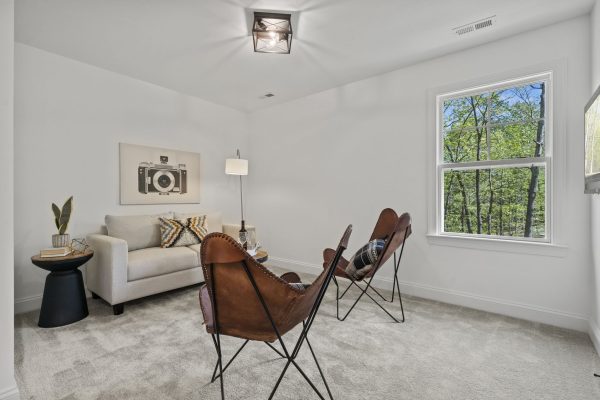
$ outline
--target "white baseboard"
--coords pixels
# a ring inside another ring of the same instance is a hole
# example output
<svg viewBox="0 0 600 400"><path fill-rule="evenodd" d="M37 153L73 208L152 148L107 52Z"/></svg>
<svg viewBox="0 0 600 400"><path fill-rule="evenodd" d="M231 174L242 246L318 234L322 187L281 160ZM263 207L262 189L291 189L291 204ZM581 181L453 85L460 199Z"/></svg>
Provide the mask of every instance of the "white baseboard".
<svg viewBox="0 0 600 400"><path fill-rule="evenodd" d="M4 389L0 389L0 400L20 400L19 390L18 390L16 384L12 386Z"/></svg>
<svg viewBox="0 0 600 400"><path fill-rule="evenodd" d="M18 299L15 299L14 308L14 313L19 314L41 309L42 298L42 294L38 294L40 295L31 296Z"/></svg>
<svg viewBox="0 0 600 400"><path fill-rule="evenodd" d="M585 332L590 332L590 325L587 317L575 314L533 305L525 304L459 291L413 282L399 281L403 293L414 296L499 314L574 330ZM322 270L322 266L305 262L270 256L269 260L272 264L300 272L312 274L319 274ZM378 288L391 290L393 279L385 277L376 276L373 281L373 286Z"/></svg>
<svg viewBox="0 0 600 400"><path fill-rule="evenodd" d="M599 355L600 355L600 329L596 323L592 320L590 320L589 323L589 332L588 332L596 350Z"/></svg>

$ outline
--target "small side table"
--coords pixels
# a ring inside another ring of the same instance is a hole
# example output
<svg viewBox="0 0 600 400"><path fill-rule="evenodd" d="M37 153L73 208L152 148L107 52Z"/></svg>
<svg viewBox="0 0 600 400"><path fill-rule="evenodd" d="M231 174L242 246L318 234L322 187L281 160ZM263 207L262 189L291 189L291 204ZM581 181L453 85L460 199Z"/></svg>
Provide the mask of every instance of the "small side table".
<svg viewBox="0 0 600 400"><path fill-rule="evenodd" d="M263 249L259 249L255 255L253 257L257 262L262 264L268 260L268 255L267 251Z"/></svg>
<svg viewBox="0 0 600 400"><path fill-rule="evenodd" d="M46 278L44 291L38 326L45 328L64 326L81 320L88 316L88 310L82 274L78 268L84 264L93 257L93 251L89 250L81 254L70 255L62 257L43 258L38 255L31 257L32 264L50 272Z"/></svg>

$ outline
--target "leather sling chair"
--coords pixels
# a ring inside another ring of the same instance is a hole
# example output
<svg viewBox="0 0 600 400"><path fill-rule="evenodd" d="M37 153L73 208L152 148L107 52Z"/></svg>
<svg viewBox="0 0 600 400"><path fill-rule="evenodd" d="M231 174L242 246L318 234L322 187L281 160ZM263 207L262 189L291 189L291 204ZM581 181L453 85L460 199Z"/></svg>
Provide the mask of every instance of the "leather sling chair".
<svg viewBox="0 0 600 400"><path fill-rule="evenodd" d="M404 313L398 278L398 271L403 252L406 239L411 235L411 216L406 212L399 217L394 210L387 208L381 212L369 241L376 239L381 239L385 240L382 252L369 272L358 281L350 276L345 271L349 261L341 257L337 266L333 279L336 286L336 313L338 320L344 321L352 311L361 298L366 295L397 323L406 321ZM394 274L392 296L389 301L371 285L374 276L383 264L393 255L394 259ZM361 293L344 316L340 318L339 307L340 301L352 286L359 288ZM395 317L367 291L371 290L385 302L393 303L396 289L397 289L402 315L401 321ZM335 257L335 251L331 249L325 249L323 253L324 267L329 266ZM337 278L344 278L351 281L347 287L340 296L340 287ZM358 284L362 281L367 284L364 288ZM395 254L399 249L399 256Z"/></svg>
<svg viewBox="0 0 600 400"><path fill-rule="evenodd" d="M296 358L304 342L307 344L331 399L332 395L312 347L308 339L308 334L329 284L333 276L335 267L347 245L352 229L350 224L343 235L328 267L309 285L293 284L301 281L296 273L287 273L280 278L256 261L231 237L221 233L213 233L206 236L201 245L201 254L205 284L200 287L200 304L207 332L211 334L218 357L211 383L220 378L221 396L224 400L223 373L243 348L250 340L264 342L287 361L269 397L273 397L282 379L291 364L295 367L322 400L323 396L296 362ZM245 339L245 341L228 363L223 365L220 335L225 335ZM281 337L301 323L303 325L300 335L293 349L288 349ZM270 343L279 341L283 354Z"/></svg>

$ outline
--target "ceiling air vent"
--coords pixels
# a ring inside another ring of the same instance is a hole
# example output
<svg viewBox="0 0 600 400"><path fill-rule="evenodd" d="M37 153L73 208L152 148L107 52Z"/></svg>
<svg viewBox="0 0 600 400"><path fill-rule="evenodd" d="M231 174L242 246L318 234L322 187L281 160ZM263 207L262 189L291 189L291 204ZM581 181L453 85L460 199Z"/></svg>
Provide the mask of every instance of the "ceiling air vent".
<svg viewBox="0 0 600 400"><path fill-rule="evenodd" d="M453 27L453 32L460 36L470 33L478 31L482 29L489 28L496 24L496 16L492 16L487 18L483 19L467 24L454 28Z"/></svg>

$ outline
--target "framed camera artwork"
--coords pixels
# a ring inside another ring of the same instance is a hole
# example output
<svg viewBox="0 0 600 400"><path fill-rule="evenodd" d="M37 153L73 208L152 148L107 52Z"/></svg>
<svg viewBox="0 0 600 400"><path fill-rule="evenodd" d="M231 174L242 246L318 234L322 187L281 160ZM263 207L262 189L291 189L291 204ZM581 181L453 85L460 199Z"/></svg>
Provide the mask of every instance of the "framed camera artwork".
<svg viewBox="0 0 600 400"><path fill-rule="evenodd" d="M119 147L120 153L120 204L167 204L200 203L200 154L191 152L120 143Z"/></svg>

